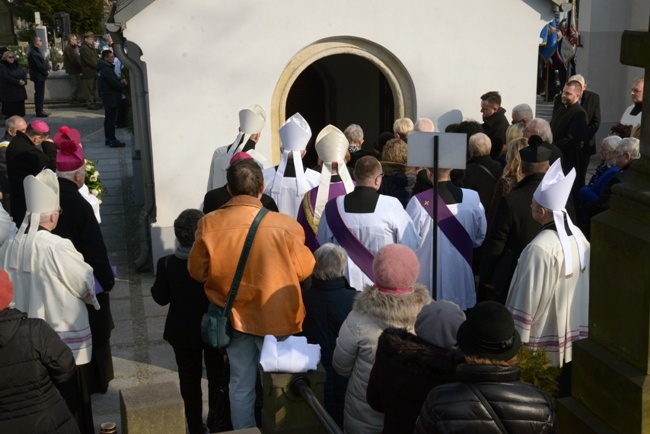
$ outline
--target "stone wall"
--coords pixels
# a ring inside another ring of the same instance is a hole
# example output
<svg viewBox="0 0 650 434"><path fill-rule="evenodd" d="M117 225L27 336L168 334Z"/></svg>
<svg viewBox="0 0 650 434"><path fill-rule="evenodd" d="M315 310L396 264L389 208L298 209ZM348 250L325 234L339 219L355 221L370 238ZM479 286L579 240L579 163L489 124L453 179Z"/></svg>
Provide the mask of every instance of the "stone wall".
<svg viewBox="0 0 650 434"><path fill-rule="evenodd" d="M65 103L70 102L72 90L72 85L68 75L62 70L51 72L46 82L45 91L45 104L60 103ZM26 88L28 99L26 103L33 104L34 100L34 89L33 82L29 81Z"/></svg>

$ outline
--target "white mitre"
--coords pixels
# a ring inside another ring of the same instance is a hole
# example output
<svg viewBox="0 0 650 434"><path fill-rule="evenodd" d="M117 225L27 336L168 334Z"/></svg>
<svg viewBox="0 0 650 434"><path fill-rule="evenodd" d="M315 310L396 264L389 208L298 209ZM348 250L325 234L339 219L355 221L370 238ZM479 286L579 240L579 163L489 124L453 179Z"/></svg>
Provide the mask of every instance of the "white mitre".
<svg viewBox="0 0 650 434"><path fill-rule="evenodd" d="M536 202L545 208L552 209L557 232L562 246L565 260L565 275L569 276L573 273L572 262L572 251L564 223L565 219L572 233L577 233L578 230L571 220L566 210L566 204L576 177L576 172L574 168L565 176L562 170L560 161L558 158L549 169L535 191L533 196ZM577 238L576 239L580 261L580 267L583 271L586 268L584 248Z"/></svg>
<svg viewBox="0 0 650 434"><path fill-rule="evenodd" d="M22 270L28 272L32 271L31 262L32 253L34 246L35 238L40 222L41 215L60 211L59 198L59 185L56 174L49 169L45 169L36 176L30 175L24 178L23 183L25 193L26 207L27 212L23 221L13 241L18 244L18 254L11 257L9 261L9 268L18 269L18 264L22 263ZM25 232L29 226L29 232L25 236Z"/></svg>
<svg viewBox="0 0 650 434"><path fill-rule="evenodd" d="M296 113L288 119L286 121L279 130L283 151L280 163L274 178L271 190L272 194L279 194L289 158L289 154L292 154L293 163L295 170L297 189L297 196L303 196L309 187L306 180L302 163L302 152L306 147L312 135L310 126L300 113Z"/></svg>
<svg viewBox="0 0 650 434"><path fill-rule="evenodd" d="M344 184L346 193L350 193L355 188L345 162L346 155L349 145L347 138L339 129L332 125L326 125L318 135L316 141L315 148L319 158L322 162L321 176L314 208L314 220L319 221L325 206L329 198L329 185L331 181L332 169L332 163L336 162L339 176Z"/></svg>

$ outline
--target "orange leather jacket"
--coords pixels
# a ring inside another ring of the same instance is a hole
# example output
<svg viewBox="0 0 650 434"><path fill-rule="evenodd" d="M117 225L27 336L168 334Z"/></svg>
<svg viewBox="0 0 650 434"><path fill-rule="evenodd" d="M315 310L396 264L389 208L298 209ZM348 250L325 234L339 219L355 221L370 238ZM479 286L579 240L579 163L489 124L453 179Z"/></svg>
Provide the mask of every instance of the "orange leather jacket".
<svg viewBox="0 0 650 434"><path fill-rule="evenodd" d="M311 275L315 262L312 252L304 245L305 238L303 229L295 220L283 214L270 211L261 221L254 239L230 317L233 328L241 332L258 336L272 335L283 336L300 332L305 314L299 283ZM208 300L216 305L224 307L249 228L256 214L262 206L259 200L251 196L241 195L234 197L220 209L208 214L199 221L194 244L188 259L188 271L195 280L203 283Z"/></svg>

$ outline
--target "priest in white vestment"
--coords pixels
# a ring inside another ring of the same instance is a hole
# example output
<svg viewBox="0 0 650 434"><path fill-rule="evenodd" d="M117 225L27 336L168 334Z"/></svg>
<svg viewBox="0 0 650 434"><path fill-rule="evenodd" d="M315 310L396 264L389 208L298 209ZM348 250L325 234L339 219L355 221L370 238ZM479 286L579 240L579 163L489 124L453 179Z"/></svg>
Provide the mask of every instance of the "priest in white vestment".
<svg viewBox="0 0 650 434"><path fill-rule="evenodd" d="M230 164L231 158L238 152L246 152L253 158L264 168L269 166L268 160L262 154L255 150L255 146L258 141L266 120L266 114L263 108L257 104L252 106L239 112L239 131L234 141L229 145L220 147L215 150L212 157L207 189L209 191L222 187L226 184L226 171Z"/></svg>
<svg viewBox="0 0 650 434"><path fill-rule="evenodd" d="M351 286L359 290L374 283L372 276L372 260L379 249L386 245L396 243L404 245L415 251L420 243L420 238L411 219L397 199L391 196L381 195L377 191L380 187L383 175L381 165L375 157L365 155L355 164L354 175L357 185L352 192L329 201L321 217L318 228L318 242L322 245L329 242L342 246L349 254L345 274ZM334 215L341 224L336 226L334 221L329 220ZM350 245L341 236L349 234ZM359 253L364 261L355 259L355 252Z"/></svg>
<svg viewBox="0 0 650 434"><path fill-rule="evenodd" d="M575 341L588 337L589 277L590 244L581 232L572 222L565 208L576 173L573 168L565 178L558 160L551 167L534 193L531 208L533 218L542 225L540 232L522 252L512 280L506 305L513 315L516 327L525 345L533 349L544 348L549 356L553 365L561 367L572 361L572 346ZM559 383L561 395L563 385L561 376Z"/></svg>
<svg viewBox="0 0 650 434"><path fill-rule="evenodd" d="M278 167L271 167L263 171L265 186L264 193L272 197L276 203L280 212L296 219L304 194L320 184L320 174L314 170L303 167L302 160L306 152L306 147L312 135L310 127L306 120L298 112L285 121L279 131L282 144L282 157Z"/></svg>
<svg viewBox="0 0 650 434"><path fill-rule="evenodd" d="M432 209L433 209L434 191L430 189L413 196L406 207L406 211L411 218L422 240L416 252L421 265L418 280L427 287L435 299L453 301L464 311L476 305L476 285L471 263L473 248L480 246L485 238L487 227L485 212L476 191L469 189L461 189L450 182L450 169L438 169L438 194L442 202L438 207L447 207L450 214L446 218L456 220L459 225L456 232L448 232L444 225L438 227L437 284L433 283L433 235L434 225ZM428 179L433 180L432 170L427 169ZM444 218L439 209L439 221Z"/></svg>

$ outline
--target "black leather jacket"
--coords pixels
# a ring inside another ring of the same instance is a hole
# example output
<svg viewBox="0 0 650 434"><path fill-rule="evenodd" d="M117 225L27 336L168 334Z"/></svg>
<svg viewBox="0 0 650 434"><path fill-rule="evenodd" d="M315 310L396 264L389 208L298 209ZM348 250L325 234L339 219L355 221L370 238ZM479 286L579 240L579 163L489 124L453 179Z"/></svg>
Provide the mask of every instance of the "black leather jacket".
<svg viewBox="0 0 650 434"><path fill-rule="evenodd" d="M497 424L481 401L469 385L474 384L483 395L509 433L526 434L557 433L554 409L548 396L541 390L530 384L519 381L519 368L485 365L461 364L456 371L461 382L445 384L434 388L429 394L421 410L414 433L419 434L444 433L502 433Z"/></svg>

